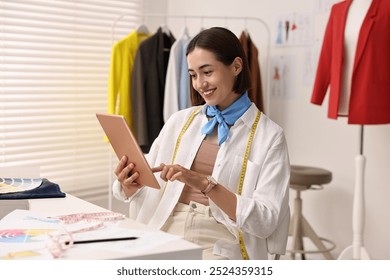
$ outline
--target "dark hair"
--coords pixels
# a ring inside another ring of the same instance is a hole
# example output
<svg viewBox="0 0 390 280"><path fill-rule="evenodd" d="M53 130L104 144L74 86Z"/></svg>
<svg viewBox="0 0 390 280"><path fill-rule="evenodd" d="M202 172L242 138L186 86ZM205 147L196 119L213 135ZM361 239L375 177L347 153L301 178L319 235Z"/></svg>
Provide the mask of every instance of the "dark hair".
<svg viewBox="0 0 390 280"><path fill-rule="evenodd" d="M250 83L249 68L246 56L238 37L228 29L220 27L211 27L213 28L206 29L197 34L188 44L186 55L190 54L196 47L210 51L214 54L217 60L227 66L231 65L236 57L241 57L243 64L242 70L238 76L233 87L233 91L238 94L242 94L250 88ZM191 79L190 94L192 105L197 105L204 104L205 102L200 94L193 88Z"/></svg>

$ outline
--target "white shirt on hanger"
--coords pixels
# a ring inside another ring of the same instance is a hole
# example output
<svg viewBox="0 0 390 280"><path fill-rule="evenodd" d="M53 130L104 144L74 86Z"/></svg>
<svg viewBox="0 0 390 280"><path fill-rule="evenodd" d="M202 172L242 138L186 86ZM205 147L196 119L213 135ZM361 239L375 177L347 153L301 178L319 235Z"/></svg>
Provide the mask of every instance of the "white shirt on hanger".
<svg viewBox="0 0 390 280"><path fill-rule="evenodd" d="M188 99L190 94L189 87L189 82L188 65L187 69L183 69L186 64L187 66L186 59L185 47L191 39L188 33L188 28L185 26L183 29L182 34L173 44L171 48L170 53L167 69L166 76L164 96L164 104L163 111L164 121L166 122L172 114L184 108L180 108L180 97L178 96L188 95ZM183 78L187 77L188 83L188 88L186 92L179 92L180 87L180 83L183 83ZM183 77L183 72L187 75Z"/></svg>

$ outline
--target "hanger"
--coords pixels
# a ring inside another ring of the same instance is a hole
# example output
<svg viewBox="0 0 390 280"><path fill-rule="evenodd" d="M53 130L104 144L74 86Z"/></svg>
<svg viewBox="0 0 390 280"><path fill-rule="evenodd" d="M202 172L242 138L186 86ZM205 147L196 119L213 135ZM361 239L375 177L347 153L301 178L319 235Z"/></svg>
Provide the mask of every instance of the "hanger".
<svg viewBox="0 0 390 280"><path fill-rule="evenodd" d="M249 33L247 29L246 28L242 30L242 34L246 37L245 38L249 39L250 35L249 37Z"/></svg>
<svg viewBox="0 0 390 280"><path fill-rule="evenodd" d="M183 28L182 35L183 38L190 38L190 37L187 25L186 24Z"/></svg>
<svg viewBox="0 0 390 280"><path fill-rule="evenodd" d="M137 33L140 34L142 33L147 34L149 33L149 31L148 27L144 24L143 23L139 25L137 29Z"/></svg>
<svg viewBox="0 0 390 280"><path fill-rule="evenodd" d="M247 26L247 20L245 17L245 27L243 31L247 39L248 37L249 39L249 32Z"/></svg>
<svg viewBox="0 0 390 280"><path fill-rule="evenodd" d="M205 30L204 23L204 18L205 17L201 16L201 23L200 32L204 30Z"/></svg>
<svg viewBox="0 0 390 280"><path fill-rule="evenodd" d="M164 17L164 23L160 25L161 28L163 33L164 33L169 36L171 35L170 29L169 28L167 24L167 19L168 18Z"/></svg>
<svg viewBox="0 0 390 280"><path fill-rule="evenodd" d="M170 30L167 25L166 26L165 24L161 26L162 30L162 32L166 34L166 35L170 35L171 31L170 33Z"/></svg>

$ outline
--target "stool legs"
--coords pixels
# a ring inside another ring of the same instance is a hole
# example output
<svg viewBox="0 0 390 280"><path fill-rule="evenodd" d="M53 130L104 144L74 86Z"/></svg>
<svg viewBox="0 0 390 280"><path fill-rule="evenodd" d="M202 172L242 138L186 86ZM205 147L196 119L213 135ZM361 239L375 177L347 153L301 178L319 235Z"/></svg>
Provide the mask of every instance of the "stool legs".
<svg viewBox="0 0 390 280"><path fill-rule="evenodd" d="M325 247L321 239L315 232L303 215L302 212L302 201L299 190L296 190L297 194L294 203L294 212L291 221L290 225L289 232L292 237L292 246L291 255L292 259L295 259L295 254L300 252L302 259L305 259L305 252L303 238L308 237L316 246L320 250L317 252L322 252L326 259L334 259L332 255L329 253L329 249Z"/></svg>
<svg viewBox="0 0 390 280"><path fill-rule="evenodd" d="M334 259L332 255L328 252L326 252L327 250L323 243L316 233L314 231L307 221L304 217L302 217L302 221L303 235L309 237L312 242L316 245L319 250L324 251L322 254L329 260Z"/></svg>
<svg viewBox="0 0 390 280"><path fill-rule="evenodd" d="M296 197L294 201L294 210L292 218L290 224L289 232L292 237L292 245L293 249L291 255L292 259L295 259L295 251L304 251L303 242L302 224L301 219L303 218L302 213L302 201L300 195L300 191L297 191L297 193ZM301 258L305 260L305 256L304 253L301 253Z"/></svg>

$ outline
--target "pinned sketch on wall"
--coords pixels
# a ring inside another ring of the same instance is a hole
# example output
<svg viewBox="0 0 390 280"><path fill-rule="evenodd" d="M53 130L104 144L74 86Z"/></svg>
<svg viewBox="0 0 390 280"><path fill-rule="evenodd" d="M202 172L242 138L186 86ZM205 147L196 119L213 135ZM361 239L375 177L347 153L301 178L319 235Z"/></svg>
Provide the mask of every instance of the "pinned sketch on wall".
<svg viewBox="0 0 390 280"><path fill-rule="evenodd" d="M292 46L307 45L313 43L313 36L314 32L313 27L313 16L310 14L304 14L292 13L294 14L280 15L276 20L276 29L274 33L276 36L274 42L276 46Z"/></svg>
<svg viewBox="0 0 390 280"><path fill-rule="evenodd" d="M270 92L272 98L290 98L295 95L293 91L295 87L293 86L294 80L292 76L292 70L291 72L292 62L292 56L272 56L270 62Z"/></svg>

